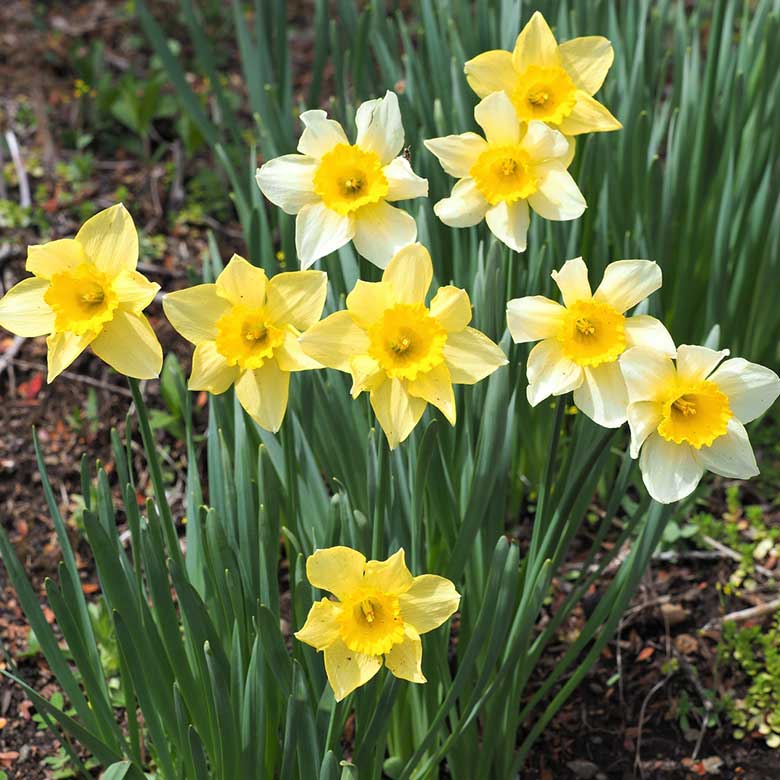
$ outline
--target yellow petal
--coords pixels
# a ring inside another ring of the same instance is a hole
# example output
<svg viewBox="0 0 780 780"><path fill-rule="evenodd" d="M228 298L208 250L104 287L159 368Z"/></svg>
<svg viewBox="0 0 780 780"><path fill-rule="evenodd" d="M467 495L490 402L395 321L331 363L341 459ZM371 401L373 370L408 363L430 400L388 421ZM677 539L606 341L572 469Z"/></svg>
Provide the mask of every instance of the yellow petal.
<svg viewBox="0 0 780 780"><path fill-rule="evenodd" d="M405 552L402 548L384 561L371 560L367 562L365 569L364 584L368 587L373 587L384 593L398 595L408 590L413 581L412 575L405 563Z"/></svg>
<svg viewBox="0 0 780 780"><path fill-rule="evenodd" d="M237 366L228 366L224 357L217 351L215 341L202 341L194 350L192 361L192 369L188 384L188 390L205 390L214 394L224 393L238 378L241 373Z"/></svg>
<svg viewBox="0 0 780 780"><path fill-rule="evenodd" d="M259 188L269 200L288 214L297 214L304 206L318 201L319 197L314 191L314 177L318 163L310 157L296 154L289 154L269 160L256 170L256 181Z"/></svg>
<svg viewBox="0 0 780 780"><path fill-rule="evenodd" d="M485 215L486 222L492 233L512 250L518 252L525 252L527 244L527 233L530 221L530 214L527 200L519 200L511 203L506 201L500 202L488 209Z"/></svg>
<svg viewBox="0 0 780 780"><path fill-rule="evenodd" d="M368 353L369 339L365 331L356 324L348 311L339 311L316 323L300 337L300 344L305 354L325 366L347 372L351 371L350 360L356 356Z"/></svg>
<svg viewBox="0 0 780 780"><path fill-rule="evenodd" d="M562 395L573 390L581 385L584 380L584 371L582 367L566 356L560 343L555 339L545 339L537 344L530 352L526 366L526 373L529 383L526 390L526 395L530 405L535 406L548 397Z"/></svg>
<svg viewBox="0 0 780 780"><path fill-rule="evenodd" d="M405 633L404 641L393 646L389 653L385 654L385 662L388 668L395 677L415 683L423 683L428 682L421 670L422 650L422 644L418 634L407 627Z"/></svg>
<svg viewBox="0 0 780 780"><path fill-rule="evenodd" d="M464 70L469 86L481 98L498 91L504 91L511 94L516 85L517 75L512 62L512 53L504 50L490 50L479 55L465 63Z"/></svg>
<svg viewBox="0 0 780 780"><path fill-rule="evenodd" d="M515 108L507 94L503 92L497 92L489 95L480 101L474 109L474 116L476 121L484 131L488 144L493 145L511 145L518 144L521 139L521 126L518 120Z"/></svg>
<svg viewBox="0 0 780 780"><path fill-rule="evenodd" d="M328 119L325 111L318 109L302 112L300 119L305 128L299 140L297 149L300 153L315 158L320 158L338 144L350 144L341 125L336 120Z"/></svg>
<svg viewBox="0 0 780 780"><path fill-rule="evenodd" d="M342 215L330 209L321 202L316 202L304 206L296 217L296 251L303 269L307 269L317 260L337 250L349 242L355 235L355 219L353 215Z"/></svg>
<svg viewBox="0 0 780 780"><path fill-rule="evenodd" d="M566 315L565 307L543 296L527 296L522 298L510 300L507 305L507 326L515 343L525 343L544 339L557 337Z"/></svg>
<svg viewBox="0 0 780 780"><path fill-rule="evenodd" d="M593 296L594 300L606 303L621 313L626 312L660 288L662 284L662 274L661 269L655 262L647 260L623 260L609 263L604 272L603 279Z"/></svg>
<svg viewBox="0 0 780 780"><path fill-rule="evenodd" d="M439 200L434 206L434 214L446 225L457 228L475 226L484 219L490 205L477 186L474 178L464 178L457 182L454 186L449 197Z"/></svg>
<svg viewBox="0 0 780 780"><path fill-rule="evenodd" d="M386 435L390 449L394 449L409 436L421 417L425 409L426 403L423 399L410 396L400 380L394 378L384 381L370 393L371 404L380 426Z"/></svg>
<svg viewBox="0 0 780 780"><path fill-rule="evenodd" d="M536 11L519 35L516 41L512 56L513 66L520 75L531 65L547 68L552 68L560 65L557 41L542 14Z"/></svg>
<svg viewBox="0 0 780 780"><path fill-rule="evenodd" d="M304 626L294 634L297 639L313 647L318 651L325 649L339 638L339 628L338 619L340 615L340 609L337 603L327 598L323 598L313 604L309 612Z"/></svg>
<svg viewBox="0 0 780 780"><path fill-rule="evenodd" d="M425 140L424 144L429 151L436 156L443 169L450 175L460 179L469 176L471 169L482 152L487 149L487 143L482 137L472 131L457 135L452 135Z"/></svg>
<svg viewBox="0 0 780 780"><path fill-rule="evenodd" d="M405 157L399 156L382 169L390 188L385 198L389 201L395 201L428 196L428 181L414 173L409 162Z"/></svg>
<svg viewBox="0 0 780 780"><path fill-rule="evenodd" d="M81 244L88 259L100 270L110 276L115 276L122 270L135 270L139 252L137 231L131 216L121 203L100 212L85 222L78 232L75 239Z"/></svg>
<svg viewBox="0 0 780 780"><path fill-rule="evenodd" d="M583 383L574 390L573 399L576 407L602 427L613 428L620 427L626 420L628 401L627 390L618 361L583 368Z"/></svg>
<svg viewBox="0 0 780 780"><path fill-rule="evenodd" d="M43 244L29 246L26 266L26 270L43 279L50 279L53 274L73 269L82 264L86 263L87 259L82 244L74 239L61 239Z"/></svg>
<svg viewBox="0 0 780 780"><path fill-rule="evenodd" d="M621 129L622 125L606 108L583 90L577 90L577 100L570 114L564 118L558 128L563 133L568 136L573 136L590 132L611 131Z"/></svg>
<svg viewBox="0 0 780 780"><path fill-rule="evenodd" d="M355 590L361 587L366 563L365 557L358 551L345 546L336 546L328 548L319 549L306 559L306 576L312 586L330 592L341 600L348 599Z"/></svg>
<svg viewBox="0 0 780 780"><path fill-rule="evenodd" d="M374 390L383 380L385 375L383 370L375 359L367 355L361 355L352 359L350 366L353 380L353 384L350 392L353 398L356 398L361 392Z"/></svg>
<svg viewBox="0 0 780 780"><path fill-rule="evenodd" d="M241 256L234 254L225 268L216 279L216 293L222 298L234 305L242 305L252 308L260 308L264 306L266 301L266 286L268 281L265 272L260 268L254 266Z"/></svg>
<svg viewBox="0 0 780 780"><path fill-rule="evenodd" d="M383 282L390 284L396 303L423 303L433 277L433 270L431 258L427 249L418 242L407 246L396 252L387 267L383 275Z"/></svg>
<svg viewBox="0 0 780 780"><path fill-rule="evenodd" d="M258 369L244 371L235 385L236 394L241 405L260 427L275 433L281 426L287 408L290 374L280 368L275 359L269 359Z"/></svg>
<svg viewBox="0 0 780 780"><path fill-rule="evenodd" d="M449 334L444 349L444 357L453 383L462 384L473 384L483 379L508 362L506 357L501 348L492 341L484 334L474 328L466 327L463 331Z"/></svg>
<svg viewBox="0 0 780 780"><path fill-rule="evenodd" d="M358 280L353 289L347 296L346 301L347 308L354 321L362 328L368 329L383 315L385 310L393 305L395 301L394 291L384 278L382 282L366 282L362 280Z"/></svg>
<svg viewBox="0 0 780 780"><path fill-rule="evenodd" d="M436 294L431 301L430 310L432 316L449 332L456 332L464 329L472 319L472 310L469 297L466 291L450 285L439 288Z"/></svg>
<svg viewBox="0 0 780 780"><path fill-rule="evenodd" d="M430 574L426 574L415 577L411 586L406 592L399 597L402 619L408 624L419 634L428 632L438 627L448 619L458 608L460 600L460 596L451 581L443 577Z"/></svg>
<svg viewBox="0 0 780 780"><path fill-rule="evenodd" d="M44 299L44 294L49 286L48 280L32 277L15 284L0 300L0 326L21 337L35 337L51 333L54 327L55 315Z"/></svg>
<svg viewBox="0 0 780 780"><path fill-rule="evenodd" d="M151 282L143 275L136 271L123 271L115 278L113 288L119 299L120 304L133 313L139 313L151 303L160 288L159 284Z"/></svg>
<svg viewBox="0 0 780 780"><path fill-rule="evenodd" d="M627 386L629 402L633 404L644 401L662 402L668 393L669 387L673 387L676 381L676 372L674 363L669 357L652 349L648 349L644 347L632 347L621 354L619 359L621 370Z"/></svg>
<svg viewBox="0 0 780 780"><path fill-rule="evenodd" d="M600 89L613 62L614 58L613 48L609 40L602 36L588 36L573 39L560 45L558 51L563 66L577 87L592 95Z"/></svg>
<svg viewBox="0 0 780 780"><path fill-rule="evenodd" d="M564 303L567 307L581 300L589 301L592 297L588 276L587 266L582 258L578 257L566 262L560 270L553 270L551 276L561 292Z"/></svg>
<svg viewBox="0 0 780 780"><path fill-rule="evenodd" d="M92 331L80 335L69 332L58 332L47 337L48 357L47 355L48 369L47 383L50 383L75 360L96 336Z"/></svg>
<svg viewBox="0 0 780 780"><path fill-rule="evenodd" d="M382 666L382 656L370 656L350 650L341 640L338 640L324 650L324 657L326 673L334 694L336 701L341 701L350 693L372 679Z"/></svg>
<svg viewBox="0 0 780 780"><path fill-rule="evenodd" d="M120 309L115 312L113 319L107 323L91 344L93 351L105 362L121 374L140 379L150 379L158 376L162 367L162 348L153 330L145 317L140 314L134 314Z"/></svg>
<svg viewBox="0 0 780 780"><path fill-rule="evenodd" d="M394 92L387 91L383 97L364 102L358 108L355 121L357 130L356 145L363 149L375 152L379 157L383 165L387 165L401 153L404 141L404 133L401 115L397 97Z"/></svg>
<svg viewBox="0 0 780 780"><path fill-rule="evenodd" d="M307 355L303 350L299 342L299 336L288 331L283 344L273 353L280 367L283 371L293 372L323 368L322 364L319 363Z"/></svg>
<svg viewBox="0 0 780 780"><path fill-rule="evenodd" d="M417 225L411 214L382 200L376 203L364 206L355 213L354 222L355 230L353 242L357 252L379 268L385 268L398 250L415 241L417 236Z"/></svg>
<svg viewBox="0 0 780 780"><path fill-rule="evenodd" d="M217 295L215 284L204 284L167 294L163 299L163 309L167 318L175 329L186 339L196 345L204 341L215 340L217 335L216 322L231 309L231 303Z"/></svg>
<svg viewBox="0 0 780 780"><path fill-rule="evenodd" d="M685 382L698 382L707 379L721 361L729 355L729 349L713 350L709 348L697 345L680 345L677 350L676 359L676 367L678 376Z"/></svg>
<svg viewBox="0 0 780 780"><path fill-rule="evenodd" d="M451 425L455 425L456 419L456 411L454 394L450 373L446 365L443 363L429 371L418 375L416 379L408 383L408 391L412 395L422 399L438 408L444 415Z"/></svg>
<svg viewBox="0 0 780 780"><path fill-rule="evenodd" d="M318 321L322 314L327 294L327 276L324 272L308 270L280 273L271 278L267 286L267 310L274 324L291 324L300 331L304 331Z"/></svg>

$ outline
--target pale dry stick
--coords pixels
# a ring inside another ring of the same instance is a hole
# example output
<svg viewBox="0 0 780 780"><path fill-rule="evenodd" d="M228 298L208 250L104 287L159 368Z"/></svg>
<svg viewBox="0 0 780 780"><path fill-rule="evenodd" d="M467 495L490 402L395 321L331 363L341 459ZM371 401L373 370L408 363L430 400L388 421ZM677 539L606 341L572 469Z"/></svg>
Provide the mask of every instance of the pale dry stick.
<svg viewBox="0 0 780 780"><path fill-rule="evenodd" d="M0 175L0 200L7 200L7 188L4 176ZM5 163L3 150L5 146L0 142L0 171L2 171Z"/></svg>
<svg viewBox="0 0 780 780"><path fill-rule="evenodd" d="M667 684L673 675L671 671L666 674L665 678L656 683L646 696L640 709L639 720L637 728L637 740L634 767L639 771L640 777L644 778L644 768L641 761L641 745L644 720L647 707L651 699L663 686Z"/></svg>
<svg viewBox="0 0 780 780"><path fill-rule="evenodd" d="M711 537L705 535L702 538L705 543L725 556L741 563L743 556L738 552L730 548ZM763 575L771 579L775 579L775 573L759 564L755 564L755 570L759 572Z"/></svg>
<svg viewBox="0 0 780 780"><path fill-rule="evenodd" d="M19 184L20 200L19 205L23 208L29 208L31 205L31 200L29 183L18 143L14 132L10 129L5 132L5 138L16 172Z"/></svg>
<svg viewBox="0 0 780 780"><path fill-rule="evenodd" d="M68 371L63 371L60 376L120 395L127 397L131 397L130 391L123 387L115 385L87 376ZM19 359L12 359L12 363L17 366L31 370L36 370L44 372L48 369L45 364Z"/></svg>
<svg viewBox="0 0 780 780"><path fill-rule="evenodd" d="M780 597L771 601L752 607L730 613L722 617L710 622L703 627L702 631L720 627L723 623L730 622L742 622L765 616L774 612L780 609Z"/></svg>
<svg viewBox="0 0 780 780"><path fill-rule="evenodd" d="M10 366L24 341L24 337L19 336L15 336L11 345L0 357L0 375L7 368Z"/></svg>

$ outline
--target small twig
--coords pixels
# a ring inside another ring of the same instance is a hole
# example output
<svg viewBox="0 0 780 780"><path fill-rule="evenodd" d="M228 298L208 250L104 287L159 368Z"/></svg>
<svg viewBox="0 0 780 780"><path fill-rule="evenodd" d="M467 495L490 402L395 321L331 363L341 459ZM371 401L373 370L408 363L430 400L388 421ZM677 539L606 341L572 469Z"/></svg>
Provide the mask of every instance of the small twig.
<svg viewBox="0 0 780 780"><path fill-rule="evenodd" d="M20 200L20 207L27 208L31 206L31 200L29 183L16 136L13 131L9 129L5 133L5 138L16 172L19 184Z"/></svg>
<svg viewBox="0 0 780 780"><path fill-rule="evenodd" d="M24 341L24 337L15 336L11 345L0 357L0 375L8 367L9 367Z"/></svg>
<svg viewBox="0 0 780 780"><path fill-rule="evenodd" d="M774 612L780 609L780 598L746 609L733 612L708 623L702 630L706 630L718 627L726 622L742 622L765 616Z"/></svg>
<svg viewBox="0 0 780 780"><path fill-rule="evenodd" d="M725 556L737 562L741 563L744 557L738 552L728 547L720 542L709 536L704 535L702 538L705 543ZM758 564L755 564L755 570L769 578L774 579L776 575L770 570Z"/></svg>
<svg viewBox="0 0 780 780"><path fill-rule="evenodd" d="M131 397L130 392L124 387L115 385L87 376L68 371L63 371L60 376L120 395L127 397ZM30 361L19 359L12 359L12 363L18 367L45 372L47 369L46 365Z"/></svg>
<svg viewBox="0 0 780 780"><path fill-rule="evenodd" d="M642 704L640 711L637 729L637 738L634 767L638 770L641 777L644 777L644 768L641 761L641 744L644 720L647 707L651 699L671 678L673 673L667 673L665 678L656 683L646 696Z"/></svg>

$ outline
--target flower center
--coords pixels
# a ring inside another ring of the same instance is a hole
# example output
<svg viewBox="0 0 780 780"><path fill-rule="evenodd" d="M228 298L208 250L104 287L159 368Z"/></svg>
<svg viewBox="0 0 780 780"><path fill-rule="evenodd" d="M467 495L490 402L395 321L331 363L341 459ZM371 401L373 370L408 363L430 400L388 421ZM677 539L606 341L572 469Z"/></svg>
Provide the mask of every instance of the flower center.
<svg viewBox="0 0 780 780"><path fill-rule="evenodd" d="M384 314L368 331L370 341L369 355L377 361L389 377L402 379L415 380L420 373L424 373L439 365L443 359L443 350L447 337L446 332L430 314L423 304L398 304L386 310Z"/></svg>
<svg viewBox="0 0 780 780"><path fill-rule="evenodd" d="M664 439L680 444L685 442L698 449L704 446L709 446L718 438L726 433L729 420L733 416L727 396L712 381L704 381L673 388L662 407L662 418L657 430Z"/></svg>
<svg viewBox="0 0 780 780"><path fill-rule="evenodd" d="M354 598L343 603L339 623L340 635L345 644L353 651L374 656L384 654L404 639L404 622L401 616L398 597L373 590L360 590Z"/></svg>
<svg viewBox="0 0 780 780"><path fill-rule="evenodd" d="M597 366L603 363L614 362L626 348L625 319L618 311L606 304L592 301L578 301L568 307L566 317L562 325L558 338L562 345L564 353L567 357L582 366Z"/></svg>
<svg viewBox="0 0 780 780"><path fill-rule="evenodd" d="M217 331L216 348L226 359L227 364L233 366L237 365L242 369L255 369L261 367L267 359L272 358L275 350L285 341L285 329L275 327L268 319L264 309L251 309L241 306L235 306L218 320L216 324Z"/></svg>
<svg viewBox="0 0 780 780"><path fill-rule="evenodd" d="M320 196L327 207L345 216L366 205L378 202L388 194L389 184L383 171L381 161L376 153L364 150L359 147L345 144L338 144L322 157L314 176L314 191Z"/></svg>
<svg viewBox="0 0 780 780"><path fill-rule="evenodd" d="M487 148L477 159L470 171L478 188L487 201L493 205L503 201L511 203L521 199L526 199L537 190L538 180L534 174L528 153L515 144Z"/></svg>
<svg viewBox="0 0 780 780"><path fill-rule="evenodd" d="M519 119L523 121L538 120L553 124L560 124L572 111L576 101L576 87L564 69L559 67L547 68L530 65L518 79L515 89L510 97L514 103Z"/></svg>
<svg viewBox="0 0 780 780"><path fill-rule="evenodd" d="M44 294L44 299L55 313L55 331L69 331L80 335L92 331L99 332L105 323L111 321L119 303L110 278L89 264L83 264L75 269L54 274L49 287Z"/></svg>

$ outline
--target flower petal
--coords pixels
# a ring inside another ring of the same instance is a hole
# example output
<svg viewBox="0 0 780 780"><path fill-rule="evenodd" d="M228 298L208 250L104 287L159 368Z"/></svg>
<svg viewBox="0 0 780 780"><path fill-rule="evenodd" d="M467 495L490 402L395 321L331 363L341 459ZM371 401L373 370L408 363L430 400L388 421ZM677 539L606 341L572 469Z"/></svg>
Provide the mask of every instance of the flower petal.
<svg viewBox="0 0 780 780"><path fill-rule="evenodd" d="M503 91L509 94L514 90L517 80L517 75L512 62L512 53L504 50L491 50L480 54L465 63L464 70L469 86L481 99L494 92Z"/></svg>
<svg viewBox="0 0 780 780"><path fill-rule="evenodd" d="M51 333L55 323L55 314L44 299L44 294L51 284L44 278L30 277L14 285L0 300L0 326L19 336L26 337L35 337Z"/></svg>
<svg viewBox="0 0 780 780"><path fill-rule="evenodd" d="M545 219L557 221L565 221L575 219L582 215L587 207L586 202L574 179L561 162L549 162L535 169L542 172L537 191L529 196L528 201L533 210Z"/></svg>
<svg viewBox="0 0 780 780"><path fill-rule="evenodd" d="M350 372L350 362L353 357L367 353L369 346L369 337L354 321L349 311L339 311L316 323L303 334L299 341L305 354L325 366L346 372Z"/></svg>
<svg viewBox="0 0 780 780"><path fill-rule="evenodd" d="M371 587L388 594L398 595L408 590L413 581L413 577L406 565L404 548L401 548L384 561L372 560L368 561L365 568L364 583L367 587Z"/></svg>
<svg viewBox="0 0 780 780"><path fill-rule="evenodd" d="M649 315L637 315L625 318L624 323L627 343L628 347L638 346L656 350L670 357L676 357L676 347L671 336L662 322Z"/></svg>
<svg viewBox="0 0 780 780"><path fill-rule="evenodd" d="M319 162L311 157L295 154L288 154L270 160L256 170L256 183L267 199L278 206L287 214L297 214L304 206L321 200L314 190L314 177Z"/></svg>
<svg viewBox="0 0 780 780"><path fill-rule="evenodd" d="M510 300L507 305L507 326L515 343L524 343L557 337L566 315L565 307L543 296L526 296L526 297Z"/></svg>
<svg viewBox="0 0 780 780"><path fill-rule="evenodd" d="M406 246L395 253L384 272L382 281L390 286L396 302L408 304L424 303L426 295L432 281L433 269L431 258L427 249L421 243L414 243Z"/></svg>
<svg viewBox="0 0 780 780"><path fill-rule="evenodd" d="M380 268L385 268L392 257L399 249L415 241L417 234L416 222L410 214L383 201L364 206L355 213L355 233L353 239L355 248L359 254Z"/></svg>
<svg viewBox="0 0 780 780"><path fill-rule="evenodd" d="M299 337L288 331L282 344L275 352L274 356L278 363L281 371L293 372L323 368L322 364L319 363L307 355L303 350L299 341Z"/></svg>
<svg viewBox="0 0 780 780"><path fill-rule="evenodd" d="M382 665L382 656L371 656L352 651L339 639L324 650L324 662L327 676L337 702L342 700L350 693L371 680L377 673Z"/></svg>
<svg viewBox="0 0 780 780"><path fill-rule="evenodd" d="M668 356L655 350L644 347L632 347L623 352L619 359L621 369L627 388L630 404L642 401L662 401L676 380L676 373L674 364Z"/></svg>
<svg viewBox="0 0 780 780"><path fill-rule="evenodd" d="M217 334L216 321L232 308L228 301L218 296L215 284L203 284L166 294L163 299L163 309L167 318L176 330L186 339L196 345L205 340L214 340Z"/></svg>
<svg viewBox="0 0 780 780"><path fill-rule="evenodd" d="M389 670L395 677L415 683L423 683L428 682L421 670L422 650L422 645L419 635L407 627L404 640L400 643L393 646L385 656L385 662Z"/></svg>
<svg viewBox="0 0 780 780"><path fill-rule="evenodd" d="M118 372L127 376L139 379L150 379L158 376L162 367L162 348L147 319L141 314L135 314L118 308L111 321L106 323L101 331L90 344L96 355Z"/></svg>
<svg viewBox="0 0 780 780"><path fill-rule="evenodd" d="M355 234L354 219L349 216L343 216L328 208L321 201L304 206L296 217L296 251L300 260L302 269L307 269L317 260L335 251L349 242Z"/></svg>
<svg viewBox="0 0 780 780"><path fill-rule="evenodd" d="M676 366L679 377L686 382L694 382L706 380L720 362L730 354L728 349L716 351L699 345L680 345L677 349L677 355Z"/></svg>
<svg viewBox="0 0 780 780"><path fill-rule="evenodd" d="M268 280L264 270L253 265L241 256L234 254L224 269L216 279L216 293L222 298L234 305L241 305L253 308L262 308L266 302L266 291Z"/></svg>
<svg viewBox="0 0 780 780"><path fill-rule="evenodd" d="M357 398L361 392L374 390L384 381L385 375L384 371L376 360L368 355L358 355L351 360L350 365L350 369L353 380L353 384L350 391L353 398Z"/></svg>
<svg viewBox="0 0 780 780"><path fill-rule="evenodd" d="M121 271L114 281L113 288L119 299L120 304L125 308L134 313L139 313L153 301L156 294L160 289L160 285L152 282L138 271Z"/></svg>
<svg viewBox="0 0 780 780"><path fill-rule="evenodd" d="M727 395L732 412L742 423L748 423L760 416L771 406L780 394L780 379L774 371L761 365L749 362L740 357L724 361L708 378L717 384L721 391Z"/></svg>
<svg viewBox="0 0 780 780"><path fill-rule="evenodd" d="M473 132L468 132L457 135L451 135L425 140L424 145L430 152L436 156L445 172L459 179L469 177L471 169L482 152L487 149L487 143L484 138Z"/></svg>
<svg viewBox="0 0 780 780"><path fill-rule="evenodd" d="M487 377L500 367L508 363L506 356L499 346L492 341L483 333L471 327L467 327L461 331L449 333L443 352L444 358L450 373L451 381L455 384L473 384Z"/></svg>
<svg viewBox="0 0 780 780"><path fill-rule="evenodd" d="M537 10L517 38L512 55L514 68L520 75L531 65L549 68L560 66L557 42L543 15Z"/></svg>
<svg viewBox="0 0 780 780"><path fill-rule="evenodd" d="M139 253L138 235L131 216L121 203L100 212L88 220L82 225L75 238L82 246L87 258L101 271L112 277L116 275L122 270L135 270Z"/></svg>
<svg viewBox="0 0 780 780"><path fill-rule="evenodd" d="M306 576L312 586L331 593L341 600L348 600L352 592L358 589L362 586L366 560L364 556L356 550L345 546L336 546L317 550L306 560Z"/></svg>
<svg viewBox="0 0 780 780"><path fill-rule="evenodd" d="M655 262L646 260L621 260L607 264L602 281L594 294L593 299L607 304L622 313L632 308L661 287L662 283L662 273L660 267Z"/></svg>
<svg viewBox="0 0 780 780"><path fill-rule="evenodd" d="M569 307L578 301L590 301L592 296L588 276L587 266L581 256L567 261L559 270L552 270L551 277L561 292L565 307Z"/></svg>
<svg viewBox="0 0 780 780"><path fill-rule="evenodd" d="M474 116L477 123L483 130L488 144L493 145L507 145L519 143L520 139L521 127L514 106L506 93L502 91L493 93L482 99L474 109Z"/></svg>
<svg viewBox="0 0 780 780"><path fill-rule="evenodd" d="M691 446L687 444L678 444L665 440L655 432L648 437L640 453L639 464L645 486L652 498L662 504L666 504L681 500L694 491L704 473L704 467Z"/></svg>
<svg viewBox="0 0 780 780"><path fill-rule="evenodd" d="M204 390L214 394L219 394L224 392L237 381L241 370L236 366L229 366L224 357L218 351L214 341L203 341L196 346L193 353L191 374L188 383L188 390Z"/></svg>
<svg viewBox="0 0 780 780"><path fill-rule="evenodd" d="M426 372L419 374L415 380L409 382L407 388L410 394L422 399L438 408L446 418L450 424L454 426L456 422L456 408L452 382L449 371L446 365L443 363Z"/></svg>
<svg viewBox="0 0 780 780"><path fill-rule="evenodd" d="M276 324L289 324L300 331L304 331L320 319L327 295L327 276L325 272L314 270L279 273L272 277L268 283L266 290L267 299L266 304L268 314Z"/></svg>
<svg viewBox="0 0 780 780"><path fill-rule="evenodd" d="M386 198L389 202L428 196L428 181L414 173L409 162L406 158L400 156L384 167L383 172L388 182L389 188Z"/></svg>
<svg viewBox="0 0 780 780"><path fill-rule="evenodd" d="M460 600L460 596L451 581L443 577L430 574L424 574L414 578L411 587L399 597L402 619L419 634L424 634L439 627L457 611Z"/></svg>
<svg viewBox="0 0 780 780"><path fill-rule="evenodd" d="M446 331L451 333L461 331L468 325L472 318L472 309L468 293L464 290L451 285L447 285L439 288L432 300L430 306L430 313Z"/></svg>
<svg viewBox="0 0 780 780"><path fill-rule="evenodd" d="M738 419L733 417L728 421L727 432L718 438L709 446L702 446L698 453L699 459L708 470L727 478L746 479L756 476L760 473L756 462L754 453L744 426Z"/></svg>
<svg viewBox="0 0 780 780"><path fill-rule="evenodd" d="M490 205L479 190L474 179L470 178L464 178L456 183L451 192L450 197L439 200L434 206L434 213L445 225L458 228L469 227L477 224L482 221Z"/></svg>
<svg viewBox="0 0 780 780"><path fill-rule="evenodd" d="M378 282L368 282L358 279L353 290L346 296L346 306L354 321L363 329L367 329L383 316L385 310L393 305L396 301L395 292L391 285L384 281Z"/></svg>
<svg viewBox="0 0 780 780"><path fill-rule="evenodd" d="M584 368L584 382L574 390L574 404L592 420L603 427L612 428L620 427L625 421L628 402L627 390L618 361Z"/></svg>
<svg viewBox="0 0 780 780"><path fill-rule="evenodd" d="M274 433L278 431L285 416L288 400L290 374L280 368L275 359L267 359L260 368L244 371L235 384L236 395L243 408L259 426Z"/></svg>
<svg viewBox="0 0 780 780"><path fill-rule="evenodd" d="M338 620L342 611L337 603L327 598L324 598L313 603L303 627L293 634L297 639L313 647L318 651L323 650L339 639L340 634Z"/></svg>
<svg viewBox="0 0 780 780"><path fill-rule="evenodd" d="M578 89L576 95L577 99L571 113L563 119L558 128L563 133L568 136L573 136L585 133L617 130L622 128L622 124L612 115L608 109L592 97L585 90Z"/></svg>
<svg viewBox="0 0 780 780"><path fill-rule="evenodd" d="M488 227L495 236L514 251L521 252L525 251L527 243L527 233L530 220L528 201L520 200L513 203L503 201L489 208L485 216Z"/></svg>
<svg viewBox="0 0 780 780"><path fill-rule="evenodd" d="M54 274L73 269L88 261L82 244L74 239L60 239L43 244L28 246L28 252L26 266L26 270L38 277L49 280Z"/></svg>
<svg viewBox="0 0 780 780"><path fill-rule="evenodd" d="M614 60L614 53L612 45L608 39L602 36L587 36L573 39L561 44L558 50L562 65L572 79L576 86L591 95L595 94L601 87Z"/></svg>
<svg viewBox="0 0 780 780"><path fill-rule="evenodd" d="M421 418L426 406L426 401L410 395L400 380L388 378L371 391L370 396L371 404L380 426L386 435L390 449L394 449L409 436L414 428Z"/></svg>
<svg viewBox="0 0 780 780"><path fill-rule="evenodd" d="M564 160L570 153L570 143L564 135L540 121L530 121L520 146L526 151L534 162L540 162L546 160L556 160L566 167Z"/></svg>
<svg viewBox="0 0 780 780"><path fill-rule="evenodd" d="M94 331L79 335L69 332L58 332L48 336L46 341L48 349L47 361L48 367L47 384L51 382L74 361L95 337Z"/></svg>
<svg viewBox="0 0 780 780"><path fill-rule="evenodd" d="M299 140L297 149L301 154L314 158L320 158L338 144L350 144L340 123L327 117L327 113L319 108L302 112L300 119L304 126L304 130Z"/></svg>
<svg viewBox="0 0 780 780"><path fill-rule="evenodd" d="M357 134L356 145L363 149L375 152L379 157L382 164L386 165L399 155L403 147L404 139L404 133L401 115L397 97L394 92L387 91L384 97L362 103L357 110L356 117Z"/></svg>
<svg viewBox="0 0 780 780"><path fill-rule="evenodd" d="M630 451L631 458L637 458L641 447L649 435L656 431L662 418L661 405L653 401L640 401L628 405L627 412L627 418L631 434Z"/></svg>
<svg viewBox="0 0 780 780"><path fill-rule="evenodd" d="M535 406L548 397L562 395L575 389L584 382L584 373L582 367L564 355L561 345L557 340L547 339L538 343L531 351L528 358L526 372L529 384L526 393L529 404Z"/></svg>

